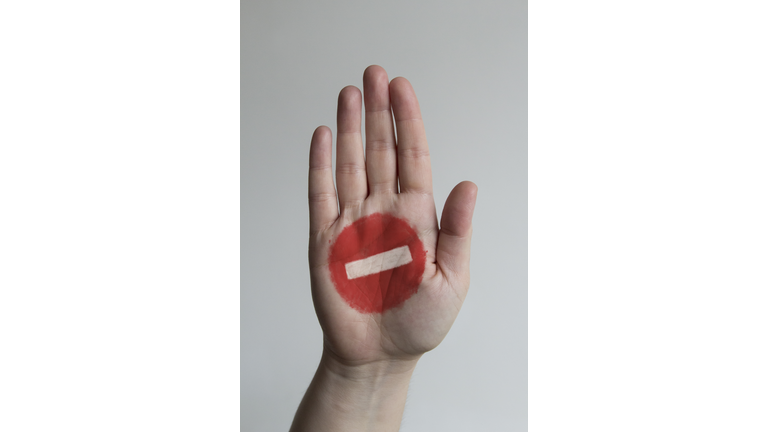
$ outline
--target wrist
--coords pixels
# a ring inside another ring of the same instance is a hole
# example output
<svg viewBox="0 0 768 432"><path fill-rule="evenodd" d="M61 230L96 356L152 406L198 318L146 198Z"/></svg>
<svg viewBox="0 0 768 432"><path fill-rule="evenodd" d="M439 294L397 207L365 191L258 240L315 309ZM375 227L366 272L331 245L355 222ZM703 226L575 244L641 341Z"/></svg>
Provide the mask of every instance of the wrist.
<svg viewBox="0 0 768 432"><path fill-rule="evenodd" d="M380 359L369 361L359 361L355 362L346 360L339 357L328 347L324 347L319 368L330 374L335 376L342 380L360 384L364 384L374 387L385 383L389 380L395 380L402 379L409 380L421 355L409 358L391 359Z"/></svg>
<svg viewBox="0 0 768 432"><path fill-rule="evenodd" d="M418 359L391 359L351 364L340 359L326 348L323 352L320 364L313 380L298 410L290 431L337 432L373 430L382 431L397 431L402 417L410 379Z"/></svg>
<svg viewBox="0 0 768 432"><path fill-rule="evenodd" d="M389 359L356 363L352 364L339 358L325 346L318 370L298 411L291 432L310 430L315 431L355 431L368 430L397 431L401 420L410 380L418 358L400 359ZM315 422L308 422L311 417Z"/></svg>

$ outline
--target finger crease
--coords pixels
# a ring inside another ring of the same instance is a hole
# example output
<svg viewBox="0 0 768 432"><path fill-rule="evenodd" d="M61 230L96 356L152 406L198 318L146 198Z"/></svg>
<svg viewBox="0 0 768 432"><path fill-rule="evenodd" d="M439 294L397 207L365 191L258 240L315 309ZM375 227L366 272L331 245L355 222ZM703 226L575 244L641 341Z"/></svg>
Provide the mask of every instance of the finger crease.
<svg viewBox="0 0 768 432"><path fill-rule="evenodd" d="M399 156L410 159L416 159L425 158L429 157L429 150L421 148L402 148L402 146L399 150Z"/></svg>
<svg viewBox="0 0 768 432"><path fill-rule="evenodd" d="M343 164L338 164L336 170L337 174L344 174L357 175L365 173L365 167L354 163L345 163Z"/></svg>
<svg viewBox="0 0 768 432"><path fill-rule="evenodd" d="M327 202L325 201L335 200L336 198L336 194L334 193L313 193L308 196L310 202L314 203Z"/></svg>
<svg viewBox="0 0 768 432"><path fill-rule="evenodd" d="M366 151L389 151L396 147L394 141L382 139L370 139L372 140L367 140L366 145Z"/></svg>

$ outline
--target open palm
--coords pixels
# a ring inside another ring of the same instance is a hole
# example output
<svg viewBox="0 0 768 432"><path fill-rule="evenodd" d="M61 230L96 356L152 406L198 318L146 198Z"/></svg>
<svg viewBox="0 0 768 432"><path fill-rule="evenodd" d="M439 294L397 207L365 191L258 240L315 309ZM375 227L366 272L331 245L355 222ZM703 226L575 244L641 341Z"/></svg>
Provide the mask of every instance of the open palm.
<svg viewBox="0 0 768 432"><path fill-rule="evenodd" d="M326 351L344 364L355 365L394 359L413 359L434 348L443 340L461 308L469 286L469 258L472 216L478 187L470 182L463 182L456 186L446 201L440 226L438 224L433 196L429 152L419 106L413 88L405 78L396 78L390 83L383 68L371 65L364 74L366 140L364 153L361 131L362 99L361 91L352 85L341 90L338 103L336 179L338 194L333 182L331 130L323 126L316 129L311 142L309 181L310 230L309 253L312 293L317 314L324 333ZM345 229L357 221L378 214L402 220L416 233L426 255L424 269L416 291L400 304L381 311L361 311L342 297L330 270L332 246Z"/></svg>

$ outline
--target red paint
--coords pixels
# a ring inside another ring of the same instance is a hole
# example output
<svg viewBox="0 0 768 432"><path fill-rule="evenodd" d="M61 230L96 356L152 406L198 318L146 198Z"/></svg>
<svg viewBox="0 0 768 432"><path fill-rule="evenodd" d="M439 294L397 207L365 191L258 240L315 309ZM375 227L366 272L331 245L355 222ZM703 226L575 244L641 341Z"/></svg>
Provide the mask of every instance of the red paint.
<svg viewBox="0 0 768 432"><path fill-rule="evenodd" d="M329 268L334 285L341 296L350 306L364 313L382 312L400 305L417 291L423 275L426 259L426 251L416 232L406 221L386 214L376 213L356 221L344 229L331 247L329 258ZM351 280L347 279L346 264L397 248L408 245L413 261L403 266Z"/></svg>

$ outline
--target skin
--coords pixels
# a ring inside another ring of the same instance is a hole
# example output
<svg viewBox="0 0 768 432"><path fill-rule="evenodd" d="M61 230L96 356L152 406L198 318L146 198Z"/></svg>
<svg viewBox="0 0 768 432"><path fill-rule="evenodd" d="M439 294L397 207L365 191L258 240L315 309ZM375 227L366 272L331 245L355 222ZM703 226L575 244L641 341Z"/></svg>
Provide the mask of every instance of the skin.
<svg viewBox="0 0 768 432"><path fill-rule="evenodd" d="M364 71L365 127L365 153L361 130L363 94L354 86L345 87L339 94L337 117L336 189L333 182L331 130L324 126L316 128L311 141L309 171L309 200L310 220L309 259L313 301L324 336L324 349L318 370L295 416L291 431L397 431L400 425L410 378L420 357L437 346L444 339L458 314L468 291L471 225L478 187L472 182L460 182L447 198L439 226L433 197L429 150L418 101L411 84L401 76L390 81L384 69L374 65ZM387 213L406 221L416 230L427 252L424 276L417 292L400 306L380 313L362 313L349 306L335 290L328 268L329 247L347 225L372 213Z"/></svg>

